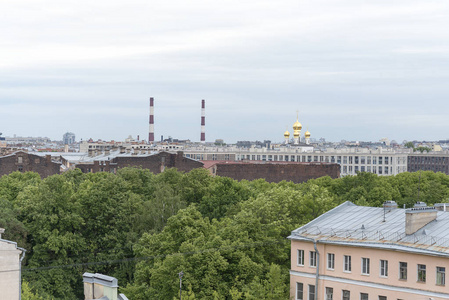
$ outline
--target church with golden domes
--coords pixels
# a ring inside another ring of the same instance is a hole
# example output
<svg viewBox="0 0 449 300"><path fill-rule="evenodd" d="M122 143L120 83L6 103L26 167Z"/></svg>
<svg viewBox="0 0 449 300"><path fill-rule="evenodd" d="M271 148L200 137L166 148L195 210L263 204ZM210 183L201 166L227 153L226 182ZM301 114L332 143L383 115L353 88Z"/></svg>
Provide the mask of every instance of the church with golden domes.
<svg viewBox="0 0 449 300"><path fill-rule="evenodd" d="M304 144L309 145L310 143L310 137L311 135L309 131L307 130L304 135L304 142L301 141L301 135L302 125L299 121L299 118L297 113L297 119L295 123L293 125L293 143L290 142L290 132L287 130L285 131L284 136L285 140L285 144L290 144L297 145Z"/></svg>

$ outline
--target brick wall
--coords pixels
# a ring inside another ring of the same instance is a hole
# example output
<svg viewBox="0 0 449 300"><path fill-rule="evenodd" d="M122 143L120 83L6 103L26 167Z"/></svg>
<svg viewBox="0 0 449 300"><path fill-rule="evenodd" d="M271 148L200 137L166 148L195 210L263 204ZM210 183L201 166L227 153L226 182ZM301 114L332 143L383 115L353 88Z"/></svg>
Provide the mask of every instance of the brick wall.
<svg viewBox="0 0 449 300"><path fill-rule="evenodd" d="M91 172L99 172L103 171L108 172L114 172L120 168L129 167L139 167L143 169L147 169L156 174L161 173L166 168L176 168L180 171L187 172L195 168L201 168L204 164L184 157L182 151L175 154L165 152L161 152L156 154L147 156L119 156L114 158L110 161L95 161L90 164L79 164L75 166L86 173Z"/></svg>
<svg viewBox="0 0 449 300"><path fill-rule="evenodd" d="M9 155L0 157L0 176L6 175L11 173L15 171L25 172L32 171L37 173L43 178L56 174L60 174L60 168L61 164L52 162L50 154L44 157L28 153L23 151L19 151Z"/></svg>
<svg viewBox="0 0 449 300"><path fill-rule="evenodd" d="M337 164L313 164L305 163L285 164L267 163L263 164L247 163L243 163L239 164L233 163L228 164L224 163L219 163L212 167L215 171L214 175L229 177L238 180L246 179L247 180L253 180L262 178L269 182L279 182L283 180L290 181L297 183L301 183L311 179L318 178L324 176L329 176L332 178L339 178L340 174L340 166Z"/></svg>

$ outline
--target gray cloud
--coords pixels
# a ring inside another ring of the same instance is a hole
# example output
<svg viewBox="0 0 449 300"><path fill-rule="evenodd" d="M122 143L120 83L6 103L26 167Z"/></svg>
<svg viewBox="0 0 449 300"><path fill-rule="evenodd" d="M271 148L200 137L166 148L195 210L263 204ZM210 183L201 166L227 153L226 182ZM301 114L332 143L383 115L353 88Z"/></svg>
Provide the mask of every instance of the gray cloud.
<svg viewBox="0 0 449 300"><path fill-rule="evenodd" d="M207 99L207 139L223 138L228 141L251 139L269 139L280 142L286 126L291 127L299 109L301 122L308 127L314 137L325 137L330 140L377 140L383 137L399 140L446 138L449 125L444 121L448 90L449 8L442 1L377 1L369 3L353 0L333 1L235 1L218 2L202 1L132 1L124 3L100 1L91 2L46 0L36 3L20 0L2 4L0 23L0 107L2 114L0 129L6 135L45 135L59 139L66 130L74 131L78 137L122 140L129 134L147 137L148 119L148 97L156 97L156 136L162 135L199 140L200 99Z"/></svg>

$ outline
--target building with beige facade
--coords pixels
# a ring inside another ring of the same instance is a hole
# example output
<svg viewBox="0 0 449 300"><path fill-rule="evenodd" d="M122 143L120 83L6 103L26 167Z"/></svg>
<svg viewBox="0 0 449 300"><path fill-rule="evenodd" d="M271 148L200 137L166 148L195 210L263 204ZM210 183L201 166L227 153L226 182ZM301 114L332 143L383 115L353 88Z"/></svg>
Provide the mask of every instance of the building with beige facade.
<svg viewBox="0 0 449 300"><path fill-rule="evenodd" d="M388 201L383 208L358 206L350 202L346 202L324 214L307 224L293 231L289 237L291 245L290 297L296 300L334 299L343 300L355 299L359 300L434 300L449 299L449 290L446 285L445 274L449 264L449 214L446 210L446 203L430 207L420 203L411 209L399 209L393 201Z"/></svg>
<svg viewBox="0 0 449 300"><path fill-rule="evenodd" d="M1 234L4 233L4 229L0 227L0 299L16 300L20 299L21 283L21 263L25 254L25 249L17 247L17 243L11 241L5 240L1 238Z"/></svg>

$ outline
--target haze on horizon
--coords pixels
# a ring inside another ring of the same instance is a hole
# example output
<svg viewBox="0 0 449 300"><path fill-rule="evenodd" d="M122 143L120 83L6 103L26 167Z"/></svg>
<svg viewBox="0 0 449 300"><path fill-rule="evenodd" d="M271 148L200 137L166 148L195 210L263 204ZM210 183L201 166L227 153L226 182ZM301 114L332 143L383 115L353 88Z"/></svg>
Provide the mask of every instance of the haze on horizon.
<svg viewBox="0 0 449 300"><path fill-rule="evenodd" d="M436 140L449 138L447 116L449 84L449 6L443 1L368 1L345 0L339 1L305 0L266 1L154 1L67 1L45 0L38 2L19 0L2 2L0 62L0 131L5 136L46 136L59 140L66 131L74 132L78 139L124 140L130 134L147 140L148 130L149 97L155 97L155 140L162 136L198 141L200 136L200 101L206 99L206 138L209 142L221 137L226 143L241 140L263 140L282 141L286 127L291 133L297 110L304 132L308 128L314 138L324 137L330 141L349 140L376 141L384 137L397 140Z"/></svg>

